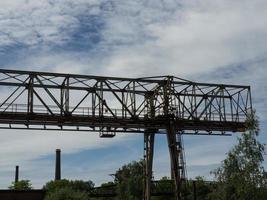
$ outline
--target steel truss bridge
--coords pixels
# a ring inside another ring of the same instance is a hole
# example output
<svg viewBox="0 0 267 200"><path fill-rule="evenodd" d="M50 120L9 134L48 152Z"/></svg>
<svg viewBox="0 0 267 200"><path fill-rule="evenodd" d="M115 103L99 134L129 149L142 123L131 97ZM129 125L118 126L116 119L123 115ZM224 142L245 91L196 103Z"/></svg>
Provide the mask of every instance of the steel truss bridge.
<svg viewBox="0 0 267 200"><path fill-rule="evenodd" d="M166 134L169 148L171 164L171 174L174 181L174 192L177 200L181 198L181 188L185 178L185 166L181 136L182 134L203 135L226 135L230 132L243 132L246 128L246 120L252 111L250 86L200 83L194 82L171 76L164 76L137 78L129 78L94 76L43 72L24 71L0 69L0 128L7 129L59 130L74 131L99 132L101 137L112 138L117 133L144 133L144 158L145 162L144 177L144 200L150 200L151 190L152 169L155 133Z"/></svg>

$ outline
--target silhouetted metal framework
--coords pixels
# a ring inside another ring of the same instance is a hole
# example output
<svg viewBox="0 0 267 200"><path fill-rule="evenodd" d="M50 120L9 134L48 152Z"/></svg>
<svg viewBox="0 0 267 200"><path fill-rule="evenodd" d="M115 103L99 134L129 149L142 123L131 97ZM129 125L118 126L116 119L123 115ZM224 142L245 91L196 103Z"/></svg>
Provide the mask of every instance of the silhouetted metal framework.
<svg viewBox="0 0 267 200"><path fill-rule="evenodd" d="M93 76L40 72L24 71L0 69L0 128L50 130L99 131L101 137L114 137L116 133L144 133L145 153L145 182L144 199L149 200L151 184L154 142L154 133L162 133L167 135L169 149L171 158L172 174L175 184L176 199L180 199L180 191L184 170L181 161L181 146L178 135L185 134L202 135L226 135L225 131L240 132L245 131L246 125L245 120L252 110L250 86L216 84L198 83L171 76L163 76L139 78L128 78Z"/></svg>

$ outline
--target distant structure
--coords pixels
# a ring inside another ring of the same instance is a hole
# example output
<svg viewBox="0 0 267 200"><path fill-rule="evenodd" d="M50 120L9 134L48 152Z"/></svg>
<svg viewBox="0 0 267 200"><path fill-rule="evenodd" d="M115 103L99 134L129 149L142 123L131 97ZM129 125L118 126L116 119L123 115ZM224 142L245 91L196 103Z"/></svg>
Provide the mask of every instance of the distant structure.
<svg viewBox="0 0 267 200"><path fill-rule="evenodd" d="M172 76L162 76L135 78L111 77L56 73L27 71L0 69L0 86L2 103L0 103L0 128L7 129L22 129L45 130L99 132L101 138L112 138L118 133L139 133L144 135L144 200L151 200L151 187L155 134L166 134L171 163L171 175L174 185L175 200L182 200L182 188L186 179L186 167L183 151L182 135L186 134L195 135L227 135L226 132L244 132L247 127L246 118L252 114L252 103L250 86L226 84L215 84L195 82ZM60 179L60 152L58 155L55 179Z"/></svg>
<svg viewBox="0 0 267 200"><path fill-rule="evenodd" d="M55 171L55 180L61 180L61 151L60 149L56 149L56 156Z"/></svg>
<svg viewBox="0 0 267 200"><path fill-rule="evenodd" d="M15 169L15 182L16 184L19 180L19 166L16 166Z"/></svg>

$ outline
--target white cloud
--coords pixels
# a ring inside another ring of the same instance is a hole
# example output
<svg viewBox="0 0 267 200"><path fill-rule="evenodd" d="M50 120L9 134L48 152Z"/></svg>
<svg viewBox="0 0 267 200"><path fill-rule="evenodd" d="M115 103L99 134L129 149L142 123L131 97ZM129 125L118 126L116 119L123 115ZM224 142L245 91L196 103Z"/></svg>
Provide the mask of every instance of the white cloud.
<svg viewBox="0 0 267 200"><path fill-rule="evenodd" d="M236 142L237 134L230 137L212 136L194 136L188 135L183 137L185 152L186 169L187 169L188 178L194 178L197 176L205 176L210 179L210 172L218 167L223 159L225 158L226 154L229 150ZM170 165L169 156L166 138L165 136L157 136L155 140L156 142L156 146L154 156L154 173L156 180L164 176L170 176ZM158 140L161 144L163 140L164 141L163 145L158 146Z"/></svg>
<svg viewBox="0 0 267 200"><path fill-rule="evenodd" d="M68 59L78 63L88 63L88 70L85 65L82 70L92 74L93 68L101 73L109 75L122 76L130 74L134 76L169 74L188 77L193 74L206 72L235 63L241 62L258 57L264 57L266 53L266 24L267 16L266 12L267 4L264 0L248 1L213 1L209 0L201 1L134 1L127 2L123 1L89 2L81 0L74 5L67 1L64 5L59 1L42 1L42 4L30 2L26 8L38 13L33 18L38 21L32 26L39 35L39 39L33 39L37 44L39 40L48 42L53 41L54 43L69 42L72 31L76 31L77 25L77 16L87 14L96 9L99 15L105 24L98 34L102 38L99 44L95 44L95 53L88 52L88 55L75 60L73 56ZM61 62L67 57L59 51L59 59L53 59L50 66L58 62L59 68L65 68L65 62ZM42 60L43 55L47 57L58 53L51 50L35 56L41 60L39 66L43 65ZM27 35L27 31L16 24L8 23L12 28L22 30L16 34ZM31 23L31 18L23 18L23 22ZM24 42L26 36L21 36L19 41ZM15 18L16 23L26 24ZM28 65L33 66L29 55L29 60ZM31 34L33 34L32 28L30 28Z"/></svg>
<svg viewBox="0 0 267 200"><path fill-rule="evenodd" d="M122 35L121 43L125 34L116 28L121 22L124 26L123 32L127 31L128 41L137 36L142 32L143 36L147 40L134 40L135 44L129 45L115 46L112 51L105 64L109 73L113 75L119 74L122 75L129 71L138 76L145 74L149 75L167 73L182 76L187 76L201 72L205 72L234 63L255 58L266 54L266 31L267 16L266 12L267 5L265 1L234 1L196 1L188 1L192 3L184 2L181 7L176 9L168 18L158 14L161 18L149 23L146 22L146 18L142 19L142 13L137 17L126 15L123 13L119 13L109 20L111 29L107 29L106 40L111 41L118 41L112 36L115 35L118 39ZM145 11L140 8L140 12ZM153 11L149 14L153 15Z"/></svg>
<svg viewBox="0 0 267 200"><path fill-rule="evenodd" d="M125 136L121 134L112 140L107 140L99 138L97 133L64 132L42 131L28 131L21 130L19 134L17 131L11 130L6 130L5 133L1 132L1 137L0 156L1 160L0 162L0 166L4 166L14 162L17 160L26 160L35 159L40 156L44 156L51 152L50 151L55 149L60 148L67 154L79 151L83 149L101 148L106 147L111 144L115 142L121 141Z"/></svg>
<svg viewBox="0 0 267 200"><path fill-rule="evenodd" d="M99 5L99 2L95 1L88 1L82 0L73 2L69 0L42 0L38 1L32 0L12 0L8 1L0 1L0 25L1 29L0 36L0 46L7 45L20 44L32 46L41 45L52 45L63 44L69 41L74 30L76 30L80 23L76 16L84 14L90 15L92 10L92 15L96 13L94 7ZM2 41L5 37L6 41Z"/></svg>

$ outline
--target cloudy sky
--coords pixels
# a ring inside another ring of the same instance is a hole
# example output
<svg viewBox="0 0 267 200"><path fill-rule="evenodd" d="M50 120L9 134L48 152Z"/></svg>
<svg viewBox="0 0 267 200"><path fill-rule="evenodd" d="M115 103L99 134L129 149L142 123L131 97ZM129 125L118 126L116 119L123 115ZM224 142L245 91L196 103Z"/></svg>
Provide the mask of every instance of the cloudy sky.
<svg viewBox="0 0 267 200"><path fill-rule="evenodd" d="M118 0L3 0L0 3L0 68L49 71L69 73L80 73L94 75L122 76L131 77L162 75L173 75L195 81L223 83L233 83L243 85L251 85L254 105L260 118L262 131L260 138L261 142L266 142L267 120L267 79L267 0L133 0L129 1ZM0 130L0 187L5 188L13 181L15 165L20 165L22 179L30 179L37 189L54 176L54 153L56 148L61 148L63 152L62 163L62 176L66 178L92 180L98 185L102 182L112 180L109 175L115 172L121 165L143 157L142 135L119 135L110 140L99 139L98 134L33 131ZM218 166L226 153L236 143L236 135L231 137L199 136L188 136L184 137L185 142L188 176L202 175L211 178L209 172ZM154 171L156 178L169 174L169 162L165 136L159 136L156 140L155 164Z"/></svg>

